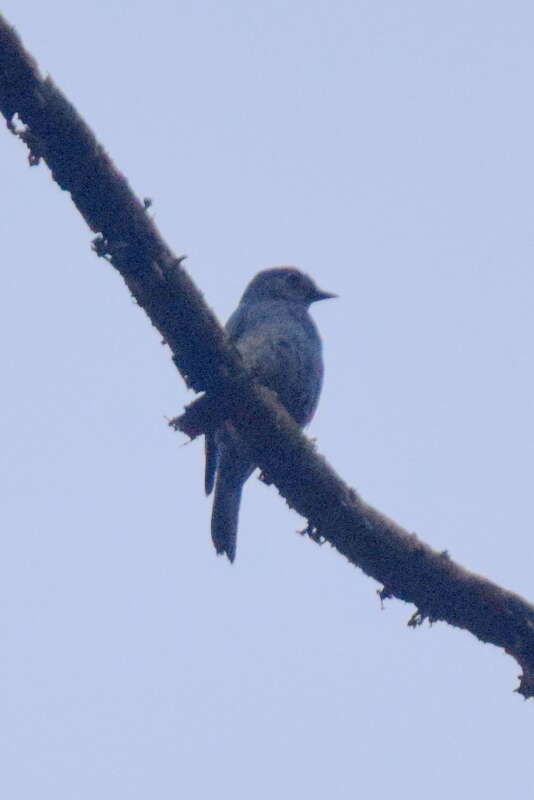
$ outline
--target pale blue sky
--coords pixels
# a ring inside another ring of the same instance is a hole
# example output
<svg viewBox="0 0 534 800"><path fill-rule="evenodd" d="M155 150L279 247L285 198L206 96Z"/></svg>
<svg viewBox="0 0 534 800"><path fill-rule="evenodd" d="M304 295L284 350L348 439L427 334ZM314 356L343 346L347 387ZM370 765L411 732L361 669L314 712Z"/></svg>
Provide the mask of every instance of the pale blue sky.
<svg viewBox="0 0 534 800"><path fill-rule="evenodd" d="M209 536L210 502L203 496L201 443L185 444L164 422L191 399L154 331L113 270L90 252L90 235L67 196L53 185L45 167L29 170L22 146L5 131L0 142L4 282L0 313L3 373L0 476L3 533L0 569L2 796L14 800L84 800L321 798L532 798L533 706L513 694L518 668L504 653L442 624L413 631L405 626L414 609L393 600L381 612L375 584L334 553L294 534L304 523L267 487L252 479L245 489L236 564L215 558ZM260 267L296 263L341 298L313 309L325 343L326 376L322 402L309 431L334 467L373 504L465 565L532 599L534 550L531 516L534 450L533 383L534 121L531 98L534 69L534 6L528 2L279 1L80 3L5 0L3 10L45 72L49 72L84 116L139 195L153 197L156 221L176 253L188 252L190 273L223 321L233 309L246 283Z"/></svg>

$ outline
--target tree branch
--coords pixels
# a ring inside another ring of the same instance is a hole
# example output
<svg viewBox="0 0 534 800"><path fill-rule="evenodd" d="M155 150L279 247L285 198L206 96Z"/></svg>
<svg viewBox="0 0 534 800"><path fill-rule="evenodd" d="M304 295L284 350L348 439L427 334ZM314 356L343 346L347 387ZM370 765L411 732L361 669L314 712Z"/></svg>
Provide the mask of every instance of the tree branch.
<svg viewBox="0 0 534 800"><path fill-rule="evenodd" d="M351 562L382 584L381 598L395 597L417 606L409 625L443 620L501 648L515 658L522 670L518 692L525 697L534 697L534 607L515 594L455 564L446 553L438 553L367 504L336 475L269 391L255 383L246 372L239 356L181 264L163 240L152 220L83 120L49 78L44 79L12 28L0 17L0 108L10 130L28 145L30 165L45 160L59 186L70 193L74 203L96 236L94 250L119 270L131 292L170 347L176 365L189 387L207 394L191 405L184 415L171 424L193 436L216 426L221 419L230 419L249 446L258 465L290 505L309 521L305 533L318 542L327 541Z"/></svg>

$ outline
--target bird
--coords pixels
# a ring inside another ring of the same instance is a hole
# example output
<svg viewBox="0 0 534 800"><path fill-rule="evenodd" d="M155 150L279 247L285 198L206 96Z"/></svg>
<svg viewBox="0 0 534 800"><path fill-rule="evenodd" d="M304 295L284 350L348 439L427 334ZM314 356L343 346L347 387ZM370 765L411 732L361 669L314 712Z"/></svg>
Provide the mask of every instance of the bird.
<svg viewBox="0 0 534 800"><path fill-rule="evenodd" d="M338 296L319 289L311 277L294 267L273 267L259 271L247 286L237 308L226 323L226 332L240 353L245 366L259 383L276 392L280 401L301 428L311 421L317 406L323 380L322 341L308 309L312 303ZM235 560L239 510L243 485L257 466L248 454L246 445L230 422L226 422L215 432L205 436L205 491L208 496L215 487L211 521L211 535L217 554L225 554L231 563Z"/></svg>

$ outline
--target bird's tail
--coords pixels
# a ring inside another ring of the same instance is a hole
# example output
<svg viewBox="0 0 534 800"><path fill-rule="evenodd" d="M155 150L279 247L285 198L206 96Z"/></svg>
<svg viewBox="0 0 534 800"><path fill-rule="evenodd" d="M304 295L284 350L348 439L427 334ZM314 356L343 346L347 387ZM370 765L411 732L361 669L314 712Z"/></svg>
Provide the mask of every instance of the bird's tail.
<svg viewBox="0 0 534 800"><path fill-rule="evenodd" d="M231 563L235 558L239 510L240 506L243 483L242 477L237 482L234 475L228 475L221 469L217 476L211 522L211 531L213 543L218 554L226 554Z"/></svg>
<svg viewBox="0 0 534 800"><path fill-rule="evenodd" d="M205 439L205 489L206 495L209 495L213 489L218 461L218 451L215 439L213 434L206 434Z"/></svg>

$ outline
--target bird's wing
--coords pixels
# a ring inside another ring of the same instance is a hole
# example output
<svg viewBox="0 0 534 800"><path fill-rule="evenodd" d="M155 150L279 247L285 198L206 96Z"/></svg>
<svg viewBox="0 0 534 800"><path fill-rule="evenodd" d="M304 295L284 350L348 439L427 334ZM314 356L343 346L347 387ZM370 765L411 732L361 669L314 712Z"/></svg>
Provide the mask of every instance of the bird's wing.
<svg viewBox="0 0 534 800"><path fill-rule="evenodd" d="M239 340L249 325L249 319L250 315L248 305L240 304L227 321L225 328L231 341L235 343Z"/></svg>
<svg viewBox="0 0 534 800"><path fill-rule="evenodd" d="M291 316L278 313L274 320L262 320L255 326L245 326L236 339L236 344L246 365L262 384L276 392L281 402L299 425L304 425L309 422L317 404L322 381L322 362L320 352L320 344L311 320L296 319Z"/></svg>
<svg viewBox="0 0 534 800"><path fill-rule="evenodd" d="M208 496L213 490L219 459L219 451L215 436L214 434L206 434L205 439L205 491ZM226 329L231 340L235 342L240 336L244 327L246 327L246 315L243 307L238 307L227 322Z"/></svg>

